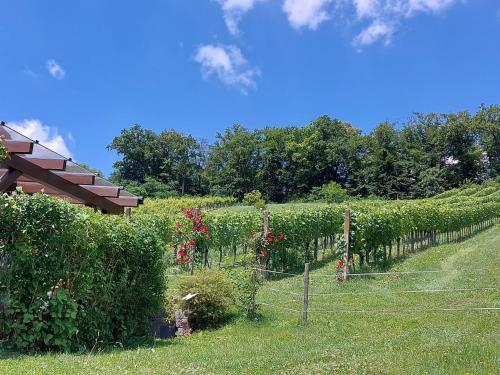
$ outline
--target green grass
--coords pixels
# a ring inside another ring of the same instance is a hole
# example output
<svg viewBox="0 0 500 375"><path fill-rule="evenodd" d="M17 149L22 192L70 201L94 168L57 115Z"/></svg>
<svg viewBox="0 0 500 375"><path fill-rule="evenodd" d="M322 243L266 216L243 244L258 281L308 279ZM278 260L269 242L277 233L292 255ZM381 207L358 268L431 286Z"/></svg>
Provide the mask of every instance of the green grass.
<svg viewBox="0 0 500 375"><path fill-rule="evenodd" d="M196 373L265 374L269 373L290 374L403 374L498 374L500 366L500 312L468 311L431 311L440 308L500 307L500 290L427 293L400 293L401 291L423 289L500 288L500 227L495 227L461 243L441 246L424 251L395 266L392 271L443 270L438 273L385 275L353 278L347 283L337 284L331 277L317 277L334 273L334 265L330 264L311 272L310 292L331 294L335 296L311 296L308 325L302 325L299 320L300 313L262 305L262 317L256 322L236 321L218 330L196 333L192 337L157 341L154 347L125 350L117 350L81 355L55 354L17 356L11 353L0 351L0 374L50 373L55 374L89 373L110 374L169 374ZM258 294L259 301L298 310L302 307L300 297L287 292L301 292L302 282L301 276L267 282ZM362 312L349 312L345 310L365 310ZM277 292L270 289L288 291Z"/></svg>

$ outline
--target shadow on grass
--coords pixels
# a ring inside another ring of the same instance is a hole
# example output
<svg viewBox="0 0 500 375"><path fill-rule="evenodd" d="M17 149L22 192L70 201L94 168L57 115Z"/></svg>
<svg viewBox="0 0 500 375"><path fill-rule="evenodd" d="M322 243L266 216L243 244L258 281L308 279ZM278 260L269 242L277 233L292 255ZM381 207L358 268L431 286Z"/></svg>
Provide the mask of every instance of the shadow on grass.
<svg viewBox="0 0 500 375"><path fill-rule="evenodd" d="M119 343L103 345L79 352L56 352L52 351L44 352L22 352L11 349L9 343L5 341L0 342L0 361L4 360L15 359L28 356L42 356L46 355L69 354L80 356L96 356L135 350L139 349L162 348L176 345L179 342L174 338L170 338L168 339L158 339L150 340L141 344L123 346Z"/></svg>

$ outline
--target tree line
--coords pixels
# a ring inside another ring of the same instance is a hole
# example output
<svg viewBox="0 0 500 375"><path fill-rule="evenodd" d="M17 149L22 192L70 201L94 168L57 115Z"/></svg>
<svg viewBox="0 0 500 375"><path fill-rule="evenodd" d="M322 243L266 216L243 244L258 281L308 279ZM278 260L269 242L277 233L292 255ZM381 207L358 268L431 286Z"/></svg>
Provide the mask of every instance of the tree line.
<svg viewBox="0 0 500 375"><path fill-rule="evenodd" d="M131 191L146 197L167 197L181 195L216 195L233 196L241 200L246 192L260 190L267 201L284 202L305 198L320 187L331 182L337 183L353 196L378 196L391 199L411 199L431 196L469 181L478 183L500 177L500 105L482 106L473 114L466 111L448 114L414 113L404 124L381 123L366 135L347 122L322 116L304 126L272 127L250 131L238 123L217 134L214 144L209 144L173 130L165 130L159 133L144 128L137 124L121 132L107 148L119 153L120 159L115 164L111 179Z"/></svg>

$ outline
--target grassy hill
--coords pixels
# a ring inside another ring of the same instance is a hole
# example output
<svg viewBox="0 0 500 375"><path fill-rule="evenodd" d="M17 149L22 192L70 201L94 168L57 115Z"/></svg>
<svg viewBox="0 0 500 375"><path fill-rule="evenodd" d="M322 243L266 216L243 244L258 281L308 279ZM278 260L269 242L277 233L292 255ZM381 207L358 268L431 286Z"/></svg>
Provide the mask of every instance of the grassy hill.
<svg viewBox="0 0 500 375"><path fill-rule="evenodd" d="M81 355L55 354L29 356L0 351L0 373L11 374L41 373L60 374L85 373L114 374L167 374L196 373L265 374L269 373L292 374L336 373L341 374L494 374L500 367L500 311L474 310L483 307L500 307L500 227L497 226L461 243L439 246L417 254L392 268L393 274L354 277L346 283L338 284L328 275L334 273L335 264L328 264L311 272L309 322L304 326L300 321L302 276L289 276L280 280L275 276L263 286L258 295L258 301L263 302L261 318L257 322L235 321L218 330L198 333L189 338L157 341L154 347L143 347L133 350L117 350ZM411 273L424 270L437 272Z"/></svg>

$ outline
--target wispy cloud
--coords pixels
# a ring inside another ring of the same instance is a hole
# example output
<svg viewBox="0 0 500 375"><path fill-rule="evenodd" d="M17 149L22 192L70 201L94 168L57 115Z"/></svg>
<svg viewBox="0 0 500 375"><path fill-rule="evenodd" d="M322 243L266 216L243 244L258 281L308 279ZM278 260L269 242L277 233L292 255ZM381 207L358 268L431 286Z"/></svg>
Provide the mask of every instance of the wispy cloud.
<svg viewBox="0 0 500 375"><path fill-rule="evenodd" d="M21 122L8 122L7 125L25 136L34 140L38 140L40 144L66 157L71 157L72 155L68 148L64 139L58 132L57 128L45 125L38 119L27 119Z"/></svg>
<svg viewBox="0 0 500 375"><path fill-rule="evenodd" d="M59 80L61 80L65 78L66 73L62 67L53 59L49 59L46 63L46 66L49 73L55 78Z"/></svg>
<svg viewBox="0 0 500 375"><path fill-rule="evenodd" d="M413 17L420 13L437 14L442 12L461 0L353 0L353 4L359 21L368 20L369 24L363 28L361 32L354 38L353 45L359 49L364 46L372 44L380 40L386 45L390 43L397 28L405 19Z"/></svg>
<svg viewBox="0 0 500 375"><path fill-rule="evenodd" d="M247 93L248 89L256 87L255 78L261 74L258 68L251 67L243 55L240 49L233 45L215 45L207 44L199 47L194 58L201 66L202 75L206 79L215 76L223 83L229 86L238 87L243 93Z"/></svg>
<svg viewBox="0 0 500 375"><path fill-rule="evenodd" d="M37 78L39 75L30 68L31 67L25 66L22 72L27 76L31 78Z"/></svg>
<svg viewBox="0 0 500 375"><path fill-rule="evenodd" d="M390 44L394 31L394 26L376 18L369 26L364 29L355 37L353 41L353 45L359 49L364 46L371 44L379 40L383 40L386 45Z"/></svg>
<svg viewBox="0 0 500 375"><path fill-rule="evenodd" d="M332 19L343 20L347 19L349 24L358 30L352 41L353 46L359 50L366 46L379 42L387 45L391 43L398 29L406 19L422 14L436 15L441 13L457 3L466 3L466 0L280 0L282 4L282 10L286 15L291 26L298 30L303 29L316 30L324 23ZM224 19L231 34L235 35L239 33L238 24L242 16L251 10L257 2L267 0L215 0L221 5L224 15Z"/></svg>
<svg viewBox="0 0 500 375"><path fill-rule="evenodd" d="M265 0L216 0L221 6L224 15L224 19L227 27L229 31L232 35L239 35L239 30L238 25L241 19L246 13L252 9L257 2L267 1Z"/></svg>

